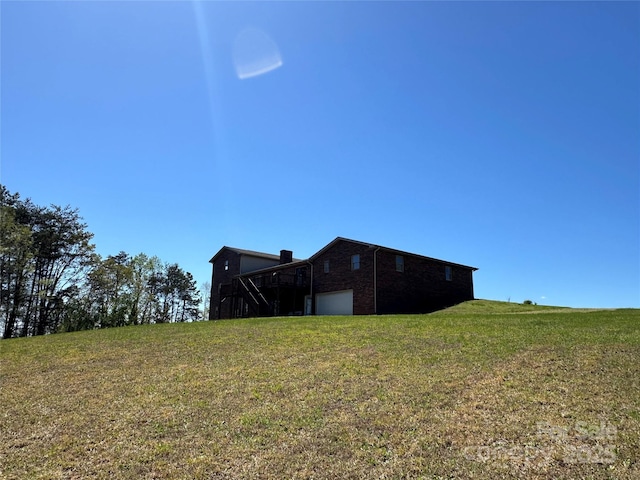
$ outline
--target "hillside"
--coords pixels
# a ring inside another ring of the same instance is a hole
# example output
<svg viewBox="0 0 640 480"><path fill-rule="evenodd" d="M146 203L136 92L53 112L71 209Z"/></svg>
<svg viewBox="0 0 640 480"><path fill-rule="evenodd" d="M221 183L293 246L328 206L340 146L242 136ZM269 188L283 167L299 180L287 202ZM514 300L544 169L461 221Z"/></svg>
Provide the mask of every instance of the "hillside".
<svg viewBox="0 0 640 480"><path fill-rule="evenodd" d="M640 310L583 311L475 300L432 315L363 317L296 317L128 327L0 341L0 478L81 479L354 478L604 478L640 479Z"/></svg>

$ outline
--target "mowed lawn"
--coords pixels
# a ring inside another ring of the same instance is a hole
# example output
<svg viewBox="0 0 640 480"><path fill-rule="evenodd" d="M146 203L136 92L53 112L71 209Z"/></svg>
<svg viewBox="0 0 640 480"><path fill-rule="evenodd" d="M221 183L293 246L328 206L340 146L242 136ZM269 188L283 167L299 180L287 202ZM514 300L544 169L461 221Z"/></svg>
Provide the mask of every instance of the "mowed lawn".
<svg viewBox="0 0 640 480"><path fill-rule="evenodd" d="M468 479L525 478L640 479L640 310L572 310L475 300L435 314L407 316L307 317L239 320L130 327L0 341L0 479L202 479L387 478Z"/></svg>

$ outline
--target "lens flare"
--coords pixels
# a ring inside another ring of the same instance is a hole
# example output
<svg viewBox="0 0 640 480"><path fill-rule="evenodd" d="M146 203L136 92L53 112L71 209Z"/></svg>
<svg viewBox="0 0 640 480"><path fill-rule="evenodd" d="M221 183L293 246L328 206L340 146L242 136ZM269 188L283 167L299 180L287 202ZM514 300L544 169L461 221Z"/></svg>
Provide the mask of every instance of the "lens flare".
<svg viewBox="0 0 640 480"><path fill-rule="evenodd" d="M237 35L234 42L233 53L233 59L237 75L239 79L246 79L262 75L278 68L283 65L282 57L276 44L264 31L256 28L246 28Z"/></svg>

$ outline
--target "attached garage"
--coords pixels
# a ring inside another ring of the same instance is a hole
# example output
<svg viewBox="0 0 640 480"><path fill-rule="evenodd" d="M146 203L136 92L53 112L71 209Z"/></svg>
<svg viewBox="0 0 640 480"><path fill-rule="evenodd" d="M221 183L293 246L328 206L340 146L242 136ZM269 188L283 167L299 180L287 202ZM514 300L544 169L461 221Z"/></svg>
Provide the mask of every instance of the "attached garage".
<svg viewBox="0 0 640 480"><path fill-rule="evenodd" d="M317 294L316 297L316 315L353 315L353 290L345 290L343 291L332 292Z"/></svg>

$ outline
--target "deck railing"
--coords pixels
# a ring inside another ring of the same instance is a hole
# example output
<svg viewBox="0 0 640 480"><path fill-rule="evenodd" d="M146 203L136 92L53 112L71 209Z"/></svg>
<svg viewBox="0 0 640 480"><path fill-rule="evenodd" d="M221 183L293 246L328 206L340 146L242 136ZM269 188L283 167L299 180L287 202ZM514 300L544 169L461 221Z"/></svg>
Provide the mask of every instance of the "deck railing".
<svg viewBox="0 0 640 480"><path fill-rule="evenodd" d="M287 274L276 272L271 274L259 275L251 277L250 278L257 288L269 288L281 286L296 287L307 287L307 279L305 274Z"/></svg>

